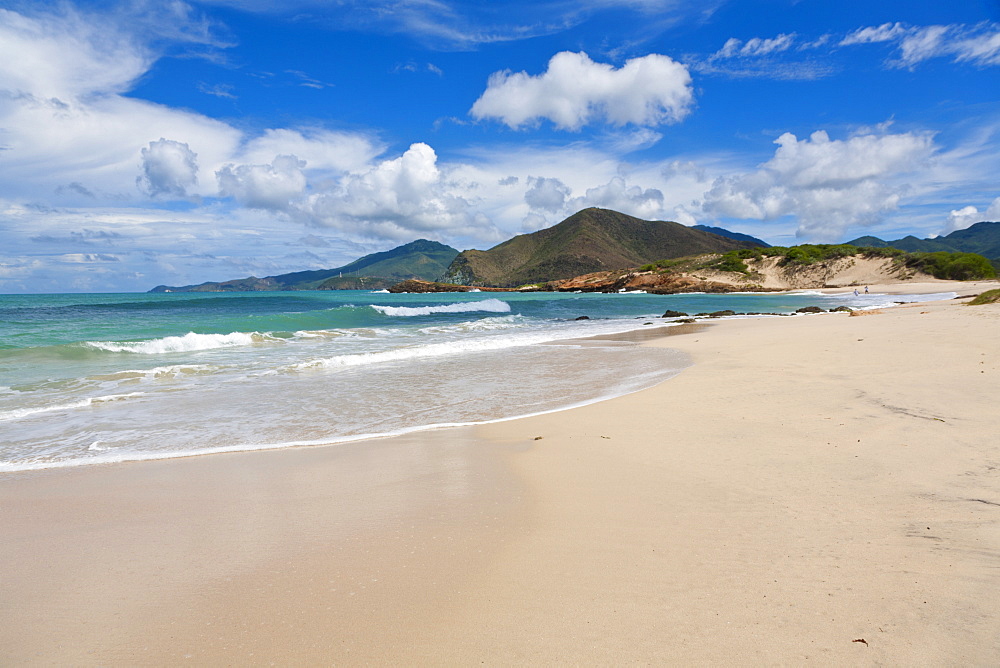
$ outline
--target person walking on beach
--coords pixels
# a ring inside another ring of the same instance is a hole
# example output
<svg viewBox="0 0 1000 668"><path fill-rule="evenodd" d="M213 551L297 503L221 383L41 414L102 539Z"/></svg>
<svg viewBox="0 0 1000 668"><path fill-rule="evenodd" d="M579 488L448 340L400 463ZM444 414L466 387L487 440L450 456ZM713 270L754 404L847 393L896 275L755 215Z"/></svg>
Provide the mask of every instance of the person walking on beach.
<svg viewBox="0 0 1000 668"><path fill-rule="evenodd" d="M869 294L869 290L868 286L865 286L864 290L864 294Z"/></svg>

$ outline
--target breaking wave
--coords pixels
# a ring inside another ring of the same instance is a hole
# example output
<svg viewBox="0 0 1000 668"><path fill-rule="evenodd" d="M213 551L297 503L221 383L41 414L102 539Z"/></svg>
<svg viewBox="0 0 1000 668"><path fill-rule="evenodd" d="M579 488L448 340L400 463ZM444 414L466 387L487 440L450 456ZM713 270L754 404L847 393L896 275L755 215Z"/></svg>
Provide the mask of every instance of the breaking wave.
<svg viewBox="0 0 1000 668"><path fill-rule="evenodd" d="M130 342L98 341L85 342L88 347L109 352L120 352L153 355L158 354L195 351L238 346L246 346L268 341L276 341L275 337L259 333L233 332L229 334L198 334L190 332L182 336L170 336L146 341Z"/></svg>
<svg viewBox="0 0 1000 668"><path fill-rule="evenodd" d="M479 312L508 313L512 310L508 303L498 299L493 298L474 302L462 302L443 305L416 307L400 307L372 305L371 308L387 316L406 317L423 316L442 313L462 313Z"/></svg>

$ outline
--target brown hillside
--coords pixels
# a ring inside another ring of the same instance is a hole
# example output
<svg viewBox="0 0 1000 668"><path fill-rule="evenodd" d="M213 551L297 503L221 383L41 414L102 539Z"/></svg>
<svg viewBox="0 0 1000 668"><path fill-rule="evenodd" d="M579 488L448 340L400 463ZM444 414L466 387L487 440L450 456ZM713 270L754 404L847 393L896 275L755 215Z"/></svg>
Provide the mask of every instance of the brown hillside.
<svg viewBox="0 0 1000 668"><path fill-rule="evenodd" d="M722 253L734 249L752 247L752 243L735 240L687 227L676 222L643 220L610 210L590 208L577 213L551 228L515 237L487 251L463 251L451 264L443 280L461 284L507 287L568 278L597 271L624 269L659 260L706 253Z"/></svg>

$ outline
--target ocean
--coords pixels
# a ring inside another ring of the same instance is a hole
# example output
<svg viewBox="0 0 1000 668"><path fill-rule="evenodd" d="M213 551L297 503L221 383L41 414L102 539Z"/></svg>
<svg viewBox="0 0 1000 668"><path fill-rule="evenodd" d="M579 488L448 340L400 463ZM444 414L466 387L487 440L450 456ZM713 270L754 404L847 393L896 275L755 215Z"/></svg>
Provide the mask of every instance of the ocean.
<svg viewBox="0 0 1000 668"><path fill-rule="evenodd" d="M327 444L439 427L487 422L564 409L643 389L668 379L691 363L680 351L645 347L614 335L675 320L659 318L667 309L691 313L719 311L790 313L803 306L879 308L898 302L955 297L954 293L903 296L804 293L705 295L486 293L395 294L360 291L319 291L311 292L0 295L0 472L185 456L220 452Z"/></svg>

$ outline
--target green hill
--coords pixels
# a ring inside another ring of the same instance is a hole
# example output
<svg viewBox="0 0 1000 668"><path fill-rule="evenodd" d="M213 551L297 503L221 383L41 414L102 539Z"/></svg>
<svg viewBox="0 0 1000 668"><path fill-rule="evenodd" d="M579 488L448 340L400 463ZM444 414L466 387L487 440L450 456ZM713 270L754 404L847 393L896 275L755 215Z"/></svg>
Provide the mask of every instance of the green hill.
<svg viewBox="0 0 1000 668"><path fill-rule="evenodd" d="M257 291L378 288L386 287L399 281L412 278L431 280L439 278L458 254L457 250L441 243L420 239L391 250L367 255L344 266L331 269L302 271L261 278L253 277L185 286L158 286L150 292L202 292Z"/></svg>
<svg viewBox="0 0 1000 668"><path fill-rule="evenodd" d="M545 281L570 278L591 272L631 268L657 260L707 253L720 253L758 245L752 242L733 239L668 221L648 221L605 209L587 208L552 227L529 234L519 235L487 251L471 250L462 252L454 260L442 280L458 284L509 287Z"/></svg>
<svg viewBox="0 0 1000 668"><path fill-rule="evenodd" d="M936 252L941 251L952 252L975 253L988 258L995 267L1000 271L1000 222L979 222L965 229L956 231L944 236L931 239L920 239L911 235L892 241L886 241L870 236L861 237L846 243L860 247L889 247L911 252Z"/></svg>

